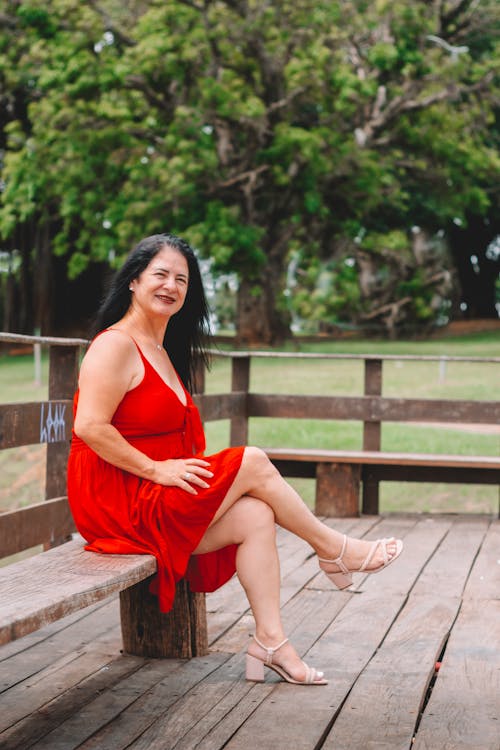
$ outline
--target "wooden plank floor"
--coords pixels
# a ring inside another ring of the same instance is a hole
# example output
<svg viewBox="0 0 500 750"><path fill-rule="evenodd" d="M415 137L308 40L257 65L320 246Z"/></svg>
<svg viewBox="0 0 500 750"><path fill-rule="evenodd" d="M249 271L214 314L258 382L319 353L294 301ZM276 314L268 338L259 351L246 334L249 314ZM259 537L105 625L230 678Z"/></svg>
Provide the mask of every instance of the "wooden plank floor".
<svg viewBox="0 0 500 750"><path fill-rule="evenodd" d="M123 750L221 750L286 750L368 750L372 749L459 750L500 750L500 522L486 518L458 516L395 516L337 520L334 525L342 531L369 538L394 534L404 537L405 549L399 562L379 575L357 578L354 590L339 593L319 570L308 546L286 532L279 531L283 612L288 635L310 664L324 670L330 681L327 687L298 687L281 683L270 670L263 685L244 681L244 651L254 624L236 579L207 597L211 654L190 661L145 659L122 654L117 599L84 610L0 649L0 750Z"/></svg>

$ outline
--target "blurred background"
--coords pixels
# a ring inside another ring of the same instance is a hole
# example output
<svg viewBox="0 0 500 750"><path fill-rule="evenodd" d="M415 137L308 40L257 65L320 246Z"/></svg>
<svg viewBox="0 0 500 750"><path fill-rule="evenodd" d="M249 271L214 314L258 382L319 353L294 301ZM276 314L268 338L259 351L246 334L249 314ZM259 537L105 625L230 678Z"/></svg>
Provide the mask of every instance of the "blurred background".
<svg viewBox="0 0 500 750"><path fill-rule="evenodd" d="M480 319L496 328L500 315L499 86L499 7L495 0L327 0L215 0L90 0L2 0L0 7L0 330L51 335L86 335L110 272L141 237L163 231L179 233L198 249L212 307L214 329L245 345L278 345L294 334L339 336L354 332L390 338L424 337L449 325Z"/></svg>

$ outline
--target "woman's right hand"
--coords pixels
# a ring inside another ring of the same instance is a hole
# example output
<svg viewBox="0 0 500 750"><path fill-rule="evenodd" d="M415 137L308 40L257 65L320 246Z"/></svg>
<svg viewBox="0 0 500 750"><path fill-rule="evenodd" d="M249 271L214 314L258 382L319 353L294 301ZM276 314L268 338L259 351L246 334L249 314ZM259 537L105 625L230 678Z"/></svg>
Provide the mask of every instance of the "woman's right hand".
<svg viewBox="0 0 500 750"><path fill-rule="evenodd" d="M198 458L188 458L186 459L168 459L164 461L154 461L154 467L153 474L151 478L153 482L167 486L177 486L192 494L197 494L196 487L205 488L209 488L209 483L204 480L213 477L213 473L209 470L210 464L206 460Z"/></svg>

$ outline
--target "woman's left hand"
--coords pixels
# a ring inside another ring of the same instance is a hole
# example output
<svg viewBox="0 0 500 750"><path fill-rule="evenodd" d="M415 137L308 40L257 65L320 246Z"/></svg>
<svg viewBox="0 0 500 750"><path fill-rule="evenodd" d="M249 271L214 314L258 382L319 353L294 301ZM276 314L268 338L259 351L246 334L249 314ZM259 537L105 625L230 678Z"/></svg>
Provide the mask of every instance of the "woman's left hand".
<svg viewBox="0 0 500 750"><path fill-rule="evenodd" d="M153 481L167 486L177 486L193 494L197 494L196 487L204 488L208 488L209 484L205 480L213 477L213 473L209 469L210 464L203 459L195 458L189 458L185 459L168 459L164 461L156 461L154 467L154 472Z"/></svg>

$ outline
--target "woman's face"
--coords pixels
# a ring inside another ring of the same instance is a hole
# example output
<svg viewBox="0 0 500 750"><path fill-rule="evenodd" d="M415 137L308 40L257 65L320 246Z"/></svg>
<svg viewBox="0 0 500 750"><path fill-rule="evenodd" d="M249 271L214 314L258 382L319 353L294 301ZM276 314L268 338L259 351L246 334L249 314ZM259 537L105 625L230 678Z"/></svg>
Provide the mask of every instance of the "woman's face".
<svg viewBox="0 0 500 750"><path fill-rule="evenodd" d="M189 271L186 259L178 250L165 245L154 257L140 275L129 284L133 293L132 306L140 306L146 313L165 316L169 318L180 310L184 303L187 292L189 280Z"/></svg>

